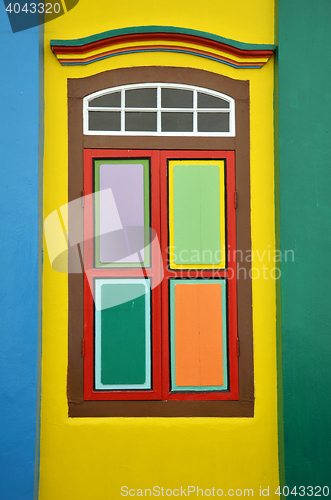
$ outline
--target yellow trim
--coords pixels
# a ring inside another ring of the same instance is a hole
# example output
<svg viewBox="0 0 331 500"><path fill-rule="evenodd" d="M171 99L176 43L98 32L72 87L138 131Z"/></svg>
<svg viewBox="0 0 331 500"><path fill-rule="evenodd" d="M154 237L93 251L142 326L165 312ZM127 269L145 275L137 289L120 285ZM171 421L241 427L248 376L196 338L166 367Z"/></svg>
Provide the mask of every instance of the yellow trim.
<svg viewBox="0 0 331 500"><path fill-rule="evenodd" d="M169 252L170 269L224 269L226 260L225 258L226 254L225 235L225 188L225 178L224 174L225 166L224 160L171 160L169 163L169 248L174 248L174 221L173 198L174 181L173 180L173 167L179 163L183 163L186 165L216 165L219 167L220 177L220 229L221 249L220 249L222 258L219 264L209 265L208 266L199 264L195 265L181 265L175 264L173 254Z"/></svg>

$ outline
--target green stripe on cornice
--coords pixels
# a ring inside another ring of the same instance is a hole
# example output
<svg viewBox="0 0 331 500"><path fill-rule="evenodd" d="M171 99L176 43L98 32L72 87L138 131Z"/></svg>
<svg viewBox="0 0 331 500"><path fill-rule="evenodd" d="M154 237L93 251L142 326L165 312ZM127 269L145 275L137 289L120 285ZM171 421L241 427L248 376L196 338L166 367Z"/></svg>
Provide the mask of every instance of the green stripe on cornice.
<svg viewBox="0 0 331 500"><path fill-rule="evenodd" d="M51 46L82 46L97 41L123 35L149 33L176 33L190 35L208 39L234 47L241 50L270 50L274 51L276 45L266 44L254 44L242 42L226 38L210 33L192 29L168 26L138 26L134 27L129 27L120 29L116 29L97 34L82 38L71 40L51 40Z"/></svg>

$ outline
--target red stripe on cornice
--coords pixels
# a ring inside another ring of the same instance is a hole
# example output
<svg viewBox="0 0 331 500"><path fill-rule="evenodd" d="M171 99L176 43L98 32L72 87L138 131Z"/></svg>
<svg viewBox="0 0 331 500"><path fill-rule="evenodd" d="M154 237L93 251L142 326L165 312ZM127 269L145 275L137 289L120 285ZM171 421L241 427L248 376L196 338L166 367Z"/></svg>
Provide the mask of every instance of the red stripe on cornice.
<svg viewBox="0 0 331 500"><path fill-rule="evenodd" d="M117 36L89 43L82 46L52 46L52 50L56 55L63 54L82 54L116 44L146 41L167 41L182 42L200 45L217 50L222 50L228 53L236 56L245 58L258 57L269 57L273 54L273 50L242 50L223 43L196 36L177 33L173 34L167 33L144 33L138 34L136 33Z"/></svg>
<svg viewBox="0 0 331 500"><path fill-rule="evenodd" d="M109 50L98 55L95 55L78 59L63 59L59 58L59 62L62 63L66 62L75 63L87 62L95 60L97 57L101 57L109 55L116 53L119 55L132 51L132 47L125 47L125 48ZM220 56L214 53L201 50L202 49L193 49L196 54L201 54L211 56L217 58L221 61L225 61L233 63L233 59L228 58L224 56ZM136 48L143 49L165 49L170 47L164 45L142 45ZM253 62L245 61L245 62L235 61L237 65L256 66L257 62ZM183 46L174 45L170 48L177 50L184 50L188 48Z"/></svg>

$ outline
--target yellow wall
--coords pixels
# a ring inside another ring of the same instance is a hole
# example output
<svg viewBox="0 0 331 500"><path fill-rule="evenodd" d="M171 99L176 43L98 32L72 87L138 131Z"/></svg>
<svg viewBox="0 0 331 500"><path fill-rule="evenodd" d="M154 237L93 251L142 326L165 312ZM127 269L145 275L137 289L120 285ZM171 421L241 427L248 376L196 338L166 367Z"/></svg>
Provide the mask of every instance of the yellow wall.
<svg viewBox="0 0 331 500"><path fill-rule="evenodd" d="M40 500L109 500L122 498L119 490L123 484L135 489L157 486L171 489L193 485L203 488L241 489L254 488L254 496L259 496L259 488L269 486L271 498L278 485L278 471L276 373L275 282L271 279L253 279L254 362L255 366L255 418L67 418L66 390L67 350L67 276L52 270L45 250L44 264L42 390ZM72 39L127 26L152 25L169 25L202 30L244 42L257 43L273 43L273 0L208 0L202 4L196 0L167 0L162 4L153 0L116 2L80 0L79 4L69 13L45 25L45 157L44 180L44 217L67 202L67 112L66 79L85 76L114 68L144 65L186 66L203 69L238 79L250 80L251 100L251 188L252 246L263 257L263 251L275 248L274 219L273 135L273 59L261 69L237 70L219 63L189 55L160 53L119 56L81 67L62 67L50 50L50 39ZM258 258L251 266L262 270L262 265L273 267L266 252L261 263Z"/></svg>

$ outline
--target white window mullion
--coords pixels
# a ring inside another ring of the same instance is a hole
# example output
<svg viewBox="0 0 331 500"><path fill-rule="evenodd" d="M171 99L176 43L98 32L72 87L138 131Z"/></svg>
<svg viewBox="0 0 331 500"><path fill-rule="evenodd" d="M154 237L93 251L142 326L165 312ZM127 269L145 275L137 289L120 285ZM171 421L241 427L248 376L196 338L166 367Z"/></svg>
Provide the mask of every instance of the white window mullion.
<svg viewBox="0 0 331 500"><path fill-rule="evenodd" d="M157 132L160 133L161 133L161 86L158 86L157 89Z"/></svg>
<svg viewBox="0 0 331 500"><path fill-rule="evenodd" d="M197 133L198 129L198 124L197 105L197 90L194 90L193 95L193 133Z"/></svg>
<svg viewBox="0 0 331 500"><path fill-rule="evenodd" d="M123 88L121 91L121 132L125 132L125 91Z"/></svg>
<svg viewBox="0 0 331 500"><path fill-rule="evenodd" d="M89 110L94 111L120 111L121 109L121 107L90 107Z"/></svg>

